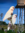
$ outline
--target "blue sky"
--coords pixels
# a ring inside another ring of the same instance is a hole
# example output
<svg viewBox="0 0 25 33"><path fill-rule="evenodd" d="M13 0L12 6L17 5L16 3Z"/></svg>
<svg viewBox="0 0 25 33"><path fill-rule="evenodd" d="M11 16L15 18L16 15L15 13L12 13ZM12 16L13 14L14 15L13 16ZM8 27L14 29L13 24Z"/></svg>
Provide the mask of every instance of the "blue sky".
<svg viewBox="0 0 25 33"><path fill-rule="evenodd" d="M17 4L17 0L0 0L0 14L3 13L3 15L2 22L4 17L5 14L11 6L14 6L14 8ZM17 9L15 9L13 13L13 14L17 14ZM18 7L18 14L19 16L20 9ZM9 21L7 20L4 21L7 23L9 23ZM17 17L16 19L16 24L17 22ZM20 17L18 16L17 16L18 18ZM0 20L1 22L1 18ZM19 20L18 21L19 23Z"/></svg>

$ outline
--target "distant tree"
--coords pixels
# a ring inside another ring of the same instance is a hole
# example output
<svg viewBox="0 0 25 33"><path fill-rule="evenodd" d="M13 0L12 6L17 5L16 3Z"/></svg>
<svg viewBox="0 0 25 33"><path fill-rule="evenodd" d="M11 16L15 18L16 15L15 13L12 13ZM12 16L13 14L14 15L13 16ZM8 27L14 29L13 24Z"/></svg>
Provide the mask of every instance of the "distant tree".
<svg viewBox="0 0 25 33"><path fill-rule="evenodd" d="M0 21L0 25L7 25L7 23L2 21Z"/></svg>

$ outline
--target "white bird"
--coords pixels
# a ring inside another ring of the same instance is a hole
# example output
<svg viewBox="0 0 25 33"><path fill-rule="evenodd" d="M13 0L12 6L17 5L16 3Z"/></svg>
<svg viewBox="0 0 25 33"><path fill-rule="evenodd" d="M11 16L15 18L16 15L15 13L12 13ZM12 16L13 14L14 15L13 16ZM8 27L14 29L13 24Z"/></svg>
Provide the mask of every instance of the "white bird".
<svg viewBox="0 0 25 33"><path fill-rule="evenodd" d="M11 13L13 13L14 7L15 6L11 6L10 8L5 15L3 19L3 21L10 17L11 17Z"/></svg>
<svg viewBox="0 0 25 33"><path fill-rule="evenodd" d="M12 17L12 24L14 25L15 24L17 15L15 13Z"/></svg>
<svg viewBox="0 0 25 33"><path fill-rule="evenodd" d="M11 22L10 20L7 28L7 30L10 30Z"/></svg>
<svg viewBox="0 0 25 33"><path fill-rule="evenodd" d="M12 24L10 20L9 22L9 25L7 29L8 30L9 30L11 25L13 24L14 26L16 19L17 15L15 13L12 17Z"/></svg>

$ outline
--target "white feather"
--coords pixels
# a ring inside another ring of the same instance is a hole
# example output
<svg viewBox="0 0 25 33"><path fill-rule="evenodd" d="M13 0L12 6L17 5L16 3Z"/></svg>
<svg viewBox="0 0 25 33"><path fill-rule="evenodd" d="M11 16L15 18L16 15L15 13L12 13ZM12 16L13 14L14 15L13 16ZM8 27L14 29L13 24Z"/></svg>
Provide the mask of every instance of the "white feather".
<svg viewBox="0 0 25 33"><path fill-rule="evenodd" d="M16 21L16 15L15 13L12 17L12 24L14 25Z"/></svg>
<svg viewBox="0 0 25 33"><path fill-rule="evenodd" d="M14 8L13 7L15 6L11 6L10 8L5 15L3 19L3 21L10 17L11 17L11 13L13 13ZM12 9L12 10L11 11L11 9Z"/></svg>
<svg viewBox="0 0 25 33"><path fill-rule="evenodd" d="M10 26L8 24L7 30L10 30ZM9 21L9 24L11 24L11 21Z"/></svg>
<svg viewBox="0 0 25 33"><path fill-rule="evenodd" d="M8 27L7 30L10 30L10 27Z"/></svg>

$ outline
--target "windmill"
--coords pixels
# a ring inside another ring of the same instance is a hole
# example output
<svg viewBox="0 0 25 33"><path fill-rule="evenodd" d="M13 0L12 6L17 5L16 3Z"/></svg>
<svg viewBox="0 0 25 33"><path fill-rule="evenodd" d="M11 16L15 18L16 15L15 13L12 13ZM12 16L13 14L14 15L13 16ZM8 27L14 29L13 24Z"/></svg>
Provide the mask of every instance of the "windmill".
<svg viewBox="0 0 25 33"><path fill-rule="evenodd" d="M1 16L1 20L2 20L3 14L2 12L0 15Z"/></svg>

